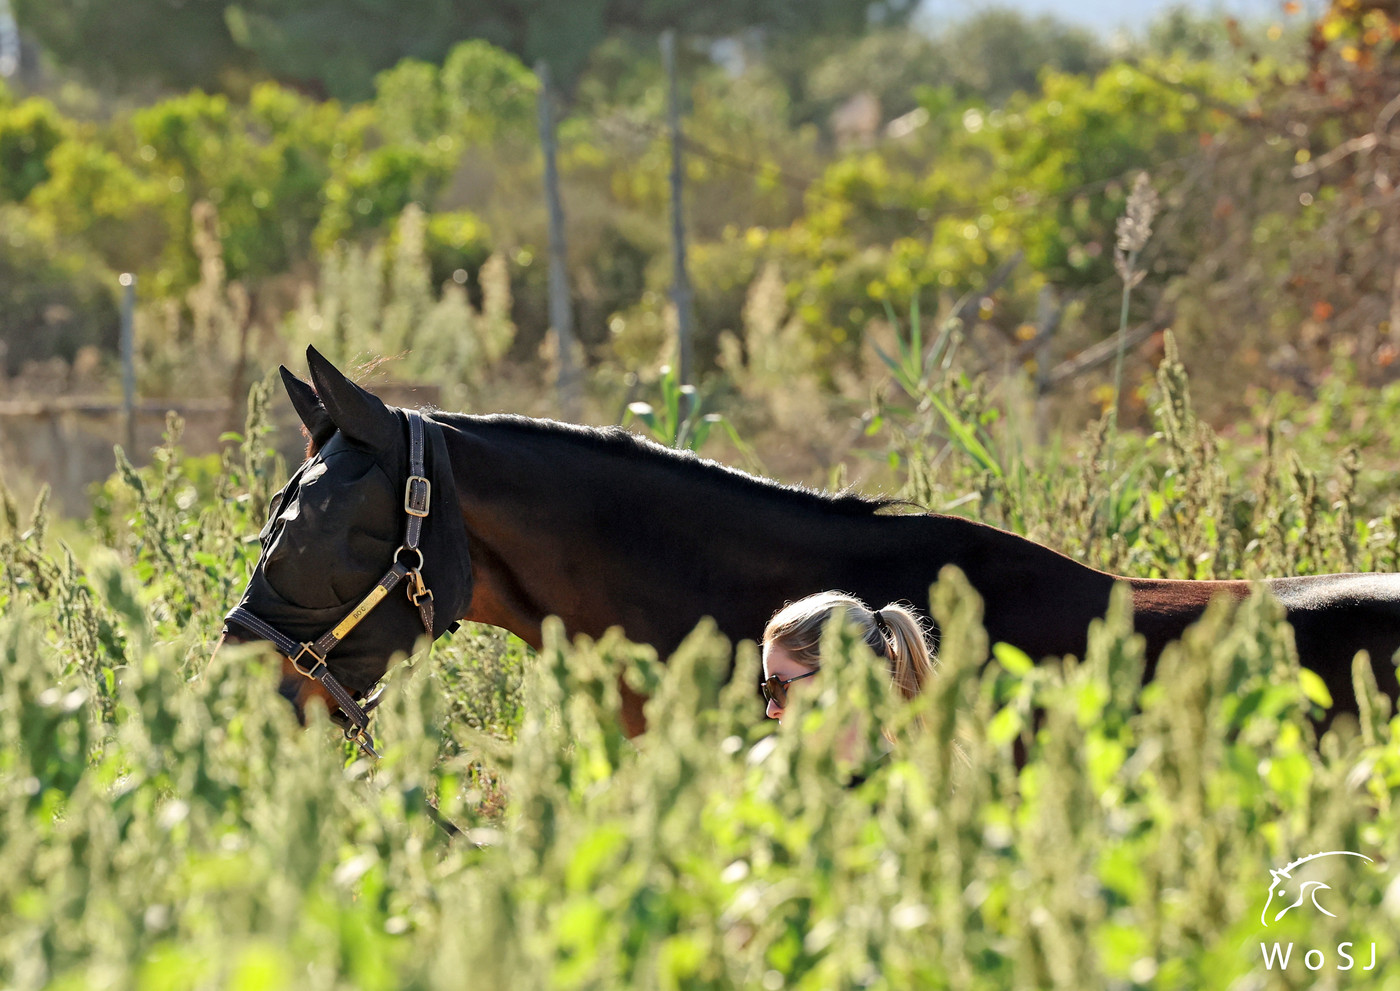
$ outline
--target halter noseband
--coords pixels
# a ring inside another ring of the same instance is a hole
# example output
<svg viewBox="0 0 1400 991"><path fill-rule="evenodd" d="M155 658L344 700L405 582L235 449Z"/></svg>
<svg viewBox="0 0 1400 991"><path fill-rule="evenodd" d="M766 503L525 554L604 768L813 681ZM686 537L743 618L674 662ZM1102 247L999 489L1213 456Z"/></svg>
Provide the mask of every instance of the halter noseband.
<svg viewBox="0 0 1400 991"><path fill-rule="evenodd" d="M338 624L315 641L298 643L240 605L227 614L225 622L235 624L271 643L289 660L298 673L322 684L351 725L345 728L346 739L356 743L366 756L379 757L368 730L370 713L378 704L383 695L377 693L361 706L330 672L326 659L328 653L404 579L408 579L407 591L409 600L417 607L425 630L431 636L433 632L433 594L422 578L423 555L418 546L424 519L428 516L431 500L431 481L426 477L424 457L424 420L417 411L407 411L410 431L410 464L403 505L407 518L404 542L394 552L391 567L363 599ZM401 562L401 555L414 560L411 566Z"/></svg>

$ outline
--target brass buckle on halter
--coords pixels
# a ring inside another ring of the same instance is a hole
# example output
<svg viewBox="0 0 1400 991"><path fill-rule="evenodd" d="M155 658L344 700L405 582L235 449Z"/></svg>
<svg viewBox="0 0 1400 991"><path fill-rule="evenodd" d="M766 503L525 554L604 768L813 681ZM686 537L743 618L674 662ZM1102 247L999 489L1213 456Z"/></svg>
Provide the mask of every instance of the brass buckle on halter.
<svg viewBox="0 0 1400 991"><path fill-rule="evenodd" d="M418 570L408 572L408 597L415 606L419 605L421 600L426 596L429 600L433 600L433 593L427 586Z"/></svg>
<svg viewBox="0 0 1400 991"><path fill-rule="evenodd" d="M309 679L316 680L324 674L327 667L325 659L316 653L311 643L302 643L301 648L296 656L289 658L294 668L301 674ZM308 668L301 665L300 659L308 653L316 662Z"/></svg>
<svg viewBox="0 0 1400 991"><path fill-rule="evenodd" d="M410 516L428 517L431 498L431 481L425 477L417 475L409 475L405 486L404 511ZM421 492L421 500L415 499L414 495ZM415 483L421 483L421 488L415 490Z"/></svg>

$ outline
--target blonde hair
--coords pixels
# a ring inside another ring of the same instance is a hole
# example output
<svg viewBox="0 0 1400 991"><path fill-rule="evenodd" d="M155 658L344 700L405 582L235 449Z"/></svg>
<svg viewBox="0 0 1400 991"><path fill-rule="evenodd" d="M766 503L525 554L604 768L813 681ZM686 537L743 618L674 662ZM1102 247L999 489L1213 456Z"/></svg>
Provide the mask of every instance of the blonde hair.
<svg viewBox="0 0 1400 991"><path fill-rule="evenodd" d="M855 626L875 653L888 661L893 684L905 699L912 699L921 692L935 666L923 624L911 609L896 602L873 611L853 595L837 591L826 591L787 604L769 620L763 635L762 647L780 646L799 664L816 670L821 666L820 648L823 629L836 611L844 612L847 621Z"/></svg>

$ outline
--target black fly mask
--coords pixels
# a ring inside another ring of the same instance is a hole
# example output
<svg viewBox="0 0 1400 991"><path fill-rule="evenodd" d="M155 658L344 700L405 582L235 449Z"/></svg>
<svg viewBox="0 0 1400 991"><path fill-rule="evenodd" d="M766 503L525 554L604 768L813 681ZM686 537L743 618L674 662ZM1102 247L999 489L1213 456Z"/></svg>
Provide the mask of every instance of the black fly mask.
<svg viewBox="0 0 1400 991"><path fill-rule="evenodd" d="M271 630L296 643L311 643L342 627L352 610L358 612L394 565L404 563L408 580L394 588L323 654L327 669L355 698L363 698L383 675L393 654L410 652L428 622L433 639L447 632L467 610L472 596L472 575L466 535L442 427L420 413L420 446L427 486L420 480L406 486L410 475L409 412L388 406L344 377L314 349L307 352L315 390L282 367L283 382L316 450L271 502L268 521L260 534L262 553L239 605L227 623L233 634L276 641ZM282 693L295 700L300 691L299 675L284 679ZM413 549L404 536L414 516L421 531ZM420 606L429 591L430 611L414 605L415 584Z"/></svg>

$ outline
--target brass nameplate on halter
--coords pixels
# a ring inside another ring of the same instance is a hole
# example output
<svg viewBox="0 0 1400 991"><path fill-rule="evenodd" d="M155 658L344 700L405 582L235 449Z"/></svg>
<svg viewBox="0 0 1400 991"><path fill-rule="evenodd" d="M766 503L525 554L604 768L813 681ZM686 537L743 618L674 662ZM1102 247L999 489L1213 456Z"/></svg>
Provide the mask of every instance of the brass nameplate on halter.
<svg viewBox="0 0 1400 991"><path fill-rule="evenodd" d="M343 639L361 619L369 613L388 593L388 589L382 584L378 584L371 591L333 630L331 636L338 641Z"/></svg>
<svg viewBox="0 0 1400 991"><path fill-rule="evenodd" d="M406 513L413 516L424 517L428 516L431 497L431 483L425 476L411 475L407 480L405 488L404 509ZM414 487L415 483L421 483L421 507L420 500L414 500L415 491Z"/></svg>

